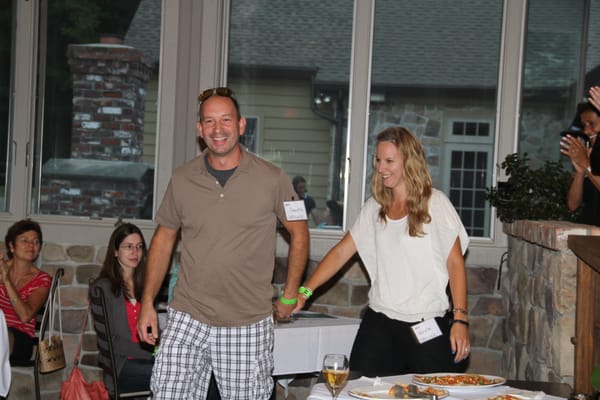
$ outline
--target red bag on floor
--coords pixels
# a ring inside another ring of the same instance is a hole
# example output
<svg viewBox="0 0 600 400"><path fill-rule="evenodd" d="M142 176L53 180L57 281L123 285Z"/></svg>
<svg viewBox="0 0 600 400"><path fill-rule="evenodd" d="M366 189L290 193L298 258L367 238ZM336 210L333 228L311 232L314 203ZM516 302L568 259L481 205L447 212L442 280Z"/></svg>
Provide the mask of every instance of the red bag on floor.
<svg viewBox="0 0 600 400"><path fill-rule="evenodd" d="M109 400L109 394L103 382L99 381L95 381L88 383L85 380L79 368L75 365L74 365L67 379L62 383L60 397L61 400Z"/></svg>

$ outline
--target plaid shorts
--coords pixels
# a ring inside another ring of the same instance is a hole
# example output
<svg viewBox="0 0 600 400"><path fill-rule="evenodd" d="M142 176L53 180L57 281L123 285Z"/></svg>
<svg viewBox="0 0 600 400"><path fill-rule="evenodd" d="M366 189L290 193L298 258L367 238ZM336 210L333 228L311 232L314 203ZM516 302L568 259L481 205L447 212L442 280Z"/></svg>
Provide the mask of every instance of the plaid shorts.
<svg viewBox="0 0 600 400"><path fill-rule="evenodd" d="M206 399L211 373L213 371L222 399L256 400L269 399L273 389L272 371L273 367L273 347L274 337L272 317L270 316L254 324L236 327L216 327L202 323L194 319L188 314L168 308L168 325L162 333L159 347L152 374L151 385L154 399Z"/></svg>

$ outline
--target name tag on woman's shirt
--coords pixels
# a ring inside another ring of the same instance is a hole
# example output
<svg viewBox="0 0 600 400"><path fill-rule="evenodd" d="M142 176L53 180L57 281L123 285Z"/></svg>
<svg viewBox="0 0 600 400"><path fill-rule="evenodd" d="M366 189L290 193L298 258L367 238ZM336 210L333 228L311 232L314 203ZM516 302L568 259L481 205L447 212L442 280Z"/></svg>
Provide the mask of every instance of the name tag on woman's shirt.
<svg viewBox="0 0 600 400"><path fill-rule="evenodd" d="M411 328L419 344L421 344L442 335L442 333L435 319L430 319L414 325Z"/></svg>

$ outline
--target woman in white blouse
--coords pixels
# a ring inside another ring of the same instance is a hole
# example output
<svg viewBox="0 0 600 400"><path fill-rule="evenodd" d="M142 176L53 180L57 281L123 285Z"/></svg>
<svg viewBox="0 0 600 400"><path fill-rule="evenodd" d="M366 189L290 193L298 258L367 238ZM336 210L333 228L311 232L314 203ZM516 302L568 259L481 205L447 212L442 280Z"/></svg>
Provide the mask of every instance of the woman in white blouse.
<svg viewBox="0 0 600 400"><path fill-rule="evenodd" d="M360 256L370 277L369 304L356 337L350 357L350 369L371 375L459 371L470 352L467 315L467 288L464 258L468 243L468 236L455 209L443 193L434 189L422 146L411 132L401 127L393 127L380 132L377 137L373 176L371 180L372 197L367 200L353 226L338 244L328 252L314 273L299 291L297 310L301 309L312 292L334 276L357 251ZM449 284L451 300L446 293Z"/></svg>
<svg viewBox="0 0 600 400"><path fill-rule="evenodd" d="M0 308L0 398L6 397L8 393L10 387L11 379L11 372L9 360L9 344L7 328L5 319L4 314Z"/></svg>

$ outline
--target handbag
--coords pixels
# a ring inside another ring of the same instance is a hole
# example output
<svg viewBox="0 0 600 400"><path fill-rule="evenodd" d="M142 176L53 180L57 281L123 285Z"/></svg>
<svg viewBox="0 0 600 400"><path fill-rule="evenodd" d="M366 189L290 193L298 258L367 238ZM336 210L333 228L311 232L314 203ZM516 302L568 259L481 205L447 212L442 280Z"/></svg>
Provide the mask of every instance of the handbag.
<svg viewBox="0 0 600 400"><path fill-rule="evenodd" d="M109 400L109 394L103 382L99 381L86 382L81 371L78 366L83 334L87 323L87 319L90 310L90 306L88 302L88 308L85 315L84 320L72 369L67 378L61 385L60 400Z"/></svg>
<svg viewBox="0 0 600 400"><path fill-rule="evenodd" d="M43 338L44 331L38 345L39 361L39 369L41 373L48 373L56 371L60 369L65 368L66 364L62 338L62 319L60 295L60 283L56 280L56 290L51 290L50 298L48 302L48 305L44 311L43 321L49 319L48 337ZM54 329L54 325L56 309L58 309L59 330L57 335Z"/></svg>
<svg viewBox="0 0 600 400"><path fill-rule="evenodd" d="M86 382L80 370L75 363L67 379L61 384L60 400L108 400L109 396L108 392L103 382L99 381L93 381L89 383Z"/></svg>

